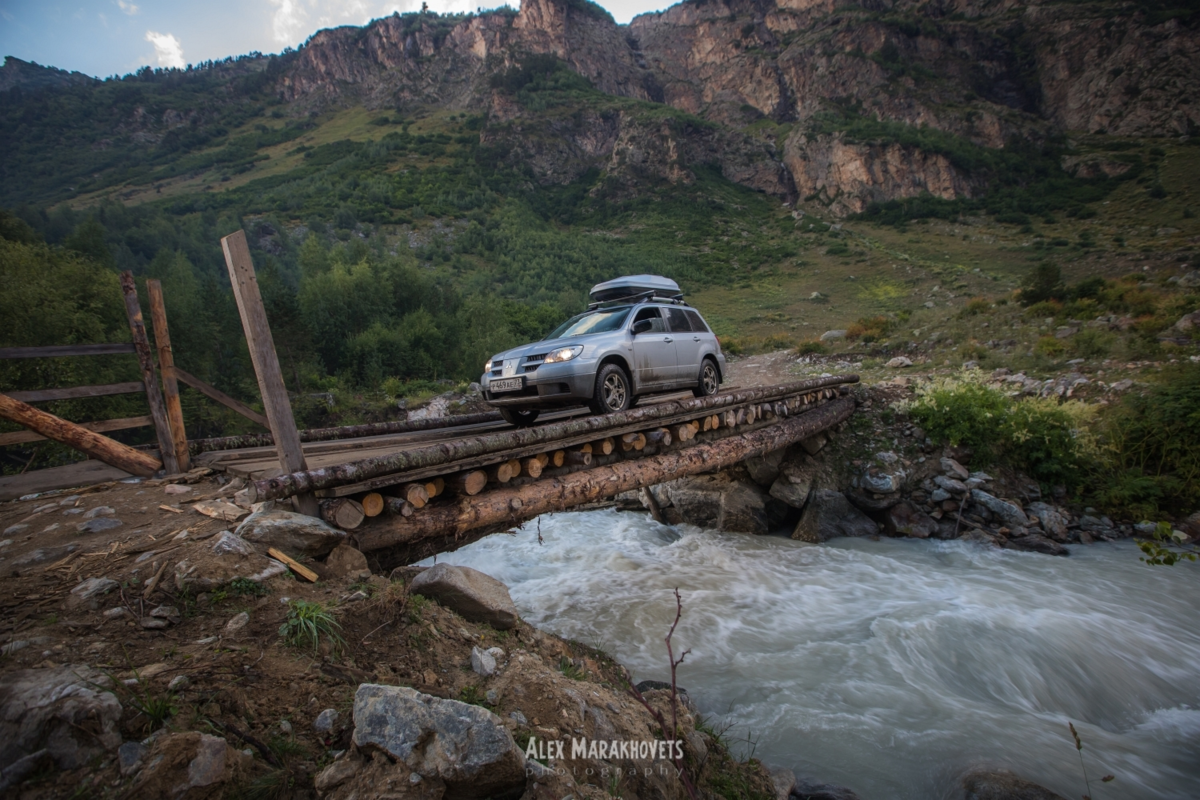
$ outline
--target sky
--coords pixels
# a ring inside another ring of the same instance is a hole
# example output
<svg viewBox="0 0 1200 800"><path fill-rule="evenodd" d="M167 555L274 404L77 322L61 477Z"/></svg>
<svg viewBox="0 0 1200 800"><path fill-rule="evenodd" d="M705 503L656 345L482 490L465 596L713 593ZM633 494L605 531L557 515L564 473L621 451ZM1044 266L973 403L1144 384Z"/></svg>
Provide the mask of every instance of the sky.
<svg viewBox="0 0 1200 800"><path fill-rule="evenodd" d="M0 0L0 57L10 55L28 61L103 78L133 72L142 66L173 67L257 51L270 54L301 44L320 28L349 24L359 25L397 11L401 13L419 10L422 0L205 0L199 3L161 0ZM626 23L635 15L668 7L675 0L600 0L618 22ZM487 8L504 4L498 0L429 0L429 9L442 13L473 11L483 2Z"/></svg>

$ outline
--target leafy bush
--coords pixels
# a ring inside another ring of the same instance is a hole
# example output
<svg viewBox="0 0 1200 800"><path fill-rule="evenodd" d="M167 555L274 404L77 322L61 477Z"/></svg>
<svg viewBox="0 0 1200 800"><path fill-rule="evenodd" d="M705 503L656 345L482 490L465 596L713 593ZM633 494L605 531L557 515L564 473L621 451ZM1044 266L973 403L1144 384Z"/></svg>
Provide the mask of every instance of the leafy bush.
<svg viewBox="0 0 1200 800"><path fill-rule="evenodd" d="M1143 517L1162 512L1188 514L1200 507L1200 366L1189 365L1165 374L1163 383L1144 393L1129 393L1107 414L1103 428L1107 457L1098 494L1107 507Z"/></svg>
<svg viewBox="0 0 1200 800"><path fill-rule="evenodd" d="M883 315L865 318L861 318L847 327L846 338L851 341L860 339L866 343L874 342L885 337L892 328L892 321Z"/></svg>
<svg viewBox="0 0 1200 800"><path fill-rule="evenodd" d="M937 441L968 447L985 462L1005 461L1044 483L1078 485L1082 480L1087 466L1097 450L1090 432L1095 409L1075 401L1061 404L1055 399L1034 399L1016 400L984 382L981 372L967 372L958 377L939 380L919 387L916 400L903 404L908 413Z"/></svg>
<svg viewBox="0 0 1200 800"><path fill-rule="evenodd" d="M1103 358L1109 355L1115 343L1115 338L1110 332L1091 329L1086 329L1073 336L1070 343L1071 351L1078 357L1093 359Z"/></svg>
<svg viewBox="0 0 1200 800"><path fill-rule="evenodd" d="M824 343L816 339L802 341L796 348L796 354L801 356L805 355L820 354L827 352L827 348Z"/></svg>

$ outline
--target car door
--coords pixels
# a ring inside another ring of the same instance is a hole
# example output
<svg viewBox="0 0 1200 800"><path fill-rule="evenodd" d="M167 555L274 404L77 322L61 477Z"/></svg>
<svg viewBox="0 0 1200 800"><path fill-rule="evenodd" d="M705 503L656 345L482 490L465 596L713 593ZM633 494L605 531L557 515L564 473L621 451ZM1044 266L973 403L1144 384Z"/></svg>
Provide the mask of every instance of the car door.
<svg viewBox="0 0 1200 800"><path fill-rule="evenodd" d="M677 365L674 382L683 385L693 385L699 376L699 357L701 345L701 338L699 332L693 332L692 324L683 308L674 306L664 308L667 318L668 328L675 342Z"/></svg>
<svg viewBox="0 0 1200 800"><path fill-rule="evenodd" d="M658 306L646 306L638 309L632 321L630 331L640 321L647 320L651 322L651 330L632 336L636 388L638 392L669 387L674 381L677 368L675 339L667 329L665 320Z"/></svg>
<svg viewBox="0 0 1200 800"><path fill-rule="evenodd" d="M716 355L720 350L718 341L698 312L689 308L685 312L691 324L693 336L697 338L699 351L698 357L702 359L706 355Z"/></svg>

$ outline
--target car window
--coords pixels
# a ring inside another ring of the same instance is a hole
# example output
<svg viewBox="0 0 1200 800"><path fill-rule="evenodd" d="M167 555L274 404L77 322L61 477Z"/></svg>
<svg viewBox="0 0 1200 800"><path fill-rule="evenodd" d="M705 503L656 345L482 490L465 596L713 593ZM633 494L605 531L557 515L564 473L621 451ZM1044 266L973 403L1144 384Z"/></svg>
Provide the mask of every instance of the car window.
<svg viewBox="0 0 1200 800"><path fill-rule="evenodd" d="M632 322L636 323L642 320L650 320L652 324L651 332L657 333L661 332L665 332L665 322L658 307L647 307L639 310Z"/></svg>
<svg viewBox="0 0 1200 800"><path fill-rule="evenodd" d="M670 330L673 332L688 332L692 330L690 323L682 308L669 307L665 309L667 314Z"/></svg>
<svg viewBox="0 0 1200 800"><path fill-rule="evenodd" d="M698 332L708 333L710 330L697 312L693 310L689 309L685 312L691 324L691 330Z"/></svg>
<svg viewBox="0 0 1200 800"><path fill-rule="evenodd" d="M617 307L602 309L577 315L566 322L547 336L546 340L565 337L585 335L619 330L623 325L629 314L630 306Z"/></svg>

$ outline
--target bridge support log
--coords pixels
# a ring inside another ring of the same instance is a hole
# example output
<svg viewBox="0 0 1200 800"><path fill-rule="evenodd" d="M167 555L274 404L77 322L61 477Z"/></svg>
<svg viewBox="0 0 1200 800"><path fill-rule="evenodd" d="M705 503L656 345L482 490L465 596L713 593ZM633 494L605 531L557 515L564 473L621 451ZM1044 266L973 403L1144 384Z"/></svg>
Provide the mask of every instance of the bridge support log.
<svg viewBox="0 0 1200 800"><path fill-rule="evenodd" d="M361 551L381 551L375 555L384 566L406 564L434 554L456 549L493 532L506 530L539 515L611 497L619 493L725 467L792 444L834 426L849 418L856 407L853 397L842 397L801 415L794 416L770 427L642 459L624 461L522 486L500 489L462 500L454 504L431 508L410 517L380 517L372 520L356 534Z"/></svg>

